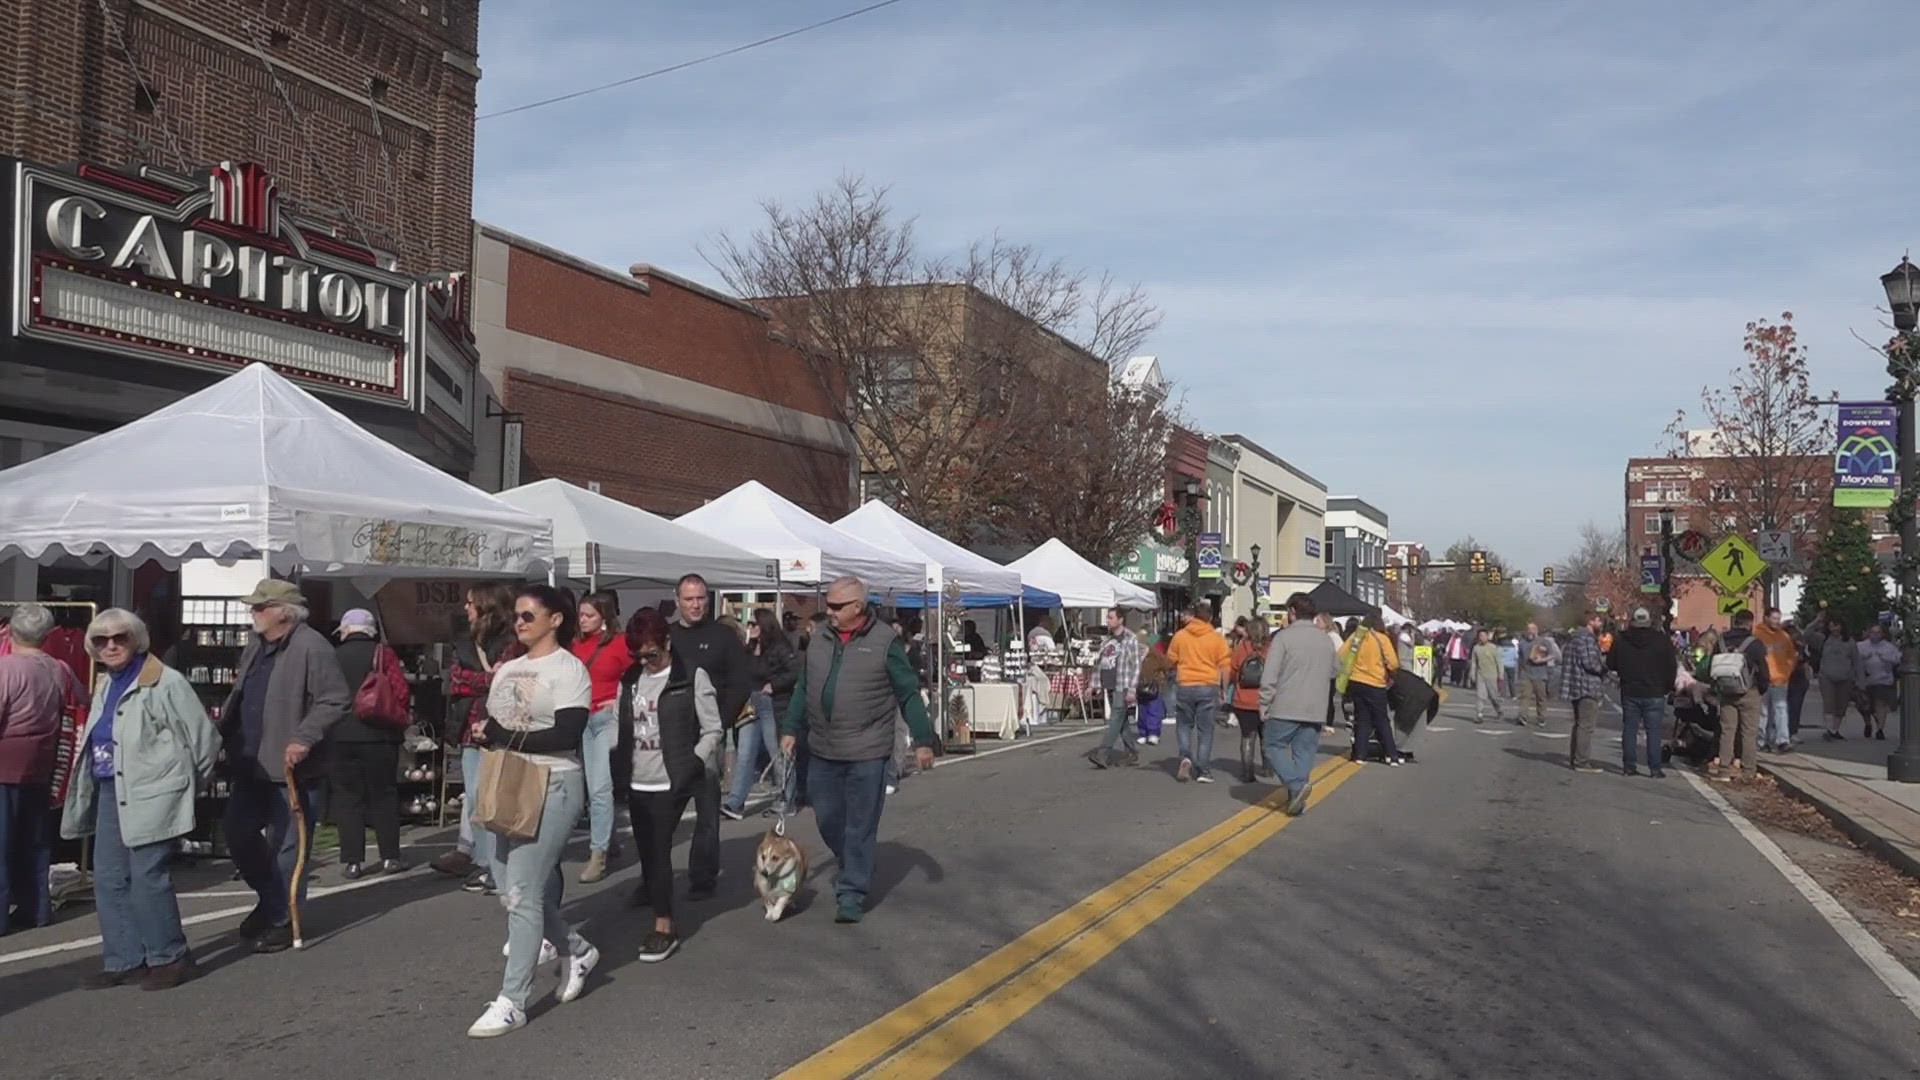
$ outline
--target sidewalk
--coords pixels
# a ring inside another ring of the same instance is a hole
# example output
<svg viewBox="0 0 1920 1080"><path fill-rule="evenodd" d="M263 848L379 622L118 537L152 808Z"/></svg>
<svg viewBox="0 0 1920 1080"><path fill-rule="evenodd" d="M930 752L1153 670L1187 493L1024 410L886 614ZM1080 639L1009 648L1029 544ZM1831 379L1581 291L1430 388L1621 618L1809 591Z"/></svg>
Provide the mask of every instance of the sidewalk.
<svg viewBox="0 0 1920 1080"><path fill-rule="evenodd" d="M1891 731L1887 742L1859 738L1858 719L1850 714L1845 742L1824 742L1818 727L1803 726L1801 735L1809 740L1786 755L1763 755L1759 767L1787 790L1815 806L1854 841L1909 875L1920 877L1920 784L1897 783L1886 779L1886 758L1899 746ZM1818 690L1807 698L1803 720L1818 716Z"/></svg>

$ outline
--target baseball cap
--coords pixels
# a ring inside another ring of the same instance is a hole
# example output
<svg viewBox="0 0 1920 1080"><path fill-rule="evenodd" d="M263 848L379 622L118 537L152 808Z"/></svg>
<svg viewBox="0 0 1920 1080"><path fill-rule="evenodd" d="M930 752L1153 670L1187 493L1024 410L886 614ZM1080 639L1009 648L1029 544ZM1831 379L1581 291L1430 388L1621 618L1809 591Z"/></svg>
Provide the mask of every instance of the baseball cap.
<svg viewBox="0 0 1920 1080"><path fill-rule="evenodd" d="M1649 611L1643 607L1634 609L1631 618L1633 627L1643 628L1651 626L1651 617Z"/></svg>
<svg viewBox="0 0 1920 1080"><path fill-rule="evenodd" d="M341 637L358 630L372 631L376 629L376 621L374 615L366 609L354 608L342 614L336 634Z"/></svg>

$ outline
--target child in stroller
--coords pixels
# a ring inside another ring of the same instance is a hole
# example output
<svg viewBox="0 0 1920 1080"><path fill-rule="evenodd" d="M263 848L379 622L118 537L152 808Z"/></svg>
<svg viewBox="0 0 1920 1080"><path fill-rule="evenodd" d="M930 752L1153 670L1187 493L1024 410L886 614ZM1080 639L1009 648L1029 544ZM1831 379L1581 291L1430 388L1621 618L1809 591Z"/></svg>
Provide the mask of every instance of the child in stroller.
<svg viewBox="0 0 1920 1080"><path fill-rule="evenodd" d="M1713 700L1702 701L1692 693L1677 693L1671 696L1674 720L1664 758L1670 761L1677 755L1697 768L1703 768L1718 754L1720 730L1719 703Z"/></svg>

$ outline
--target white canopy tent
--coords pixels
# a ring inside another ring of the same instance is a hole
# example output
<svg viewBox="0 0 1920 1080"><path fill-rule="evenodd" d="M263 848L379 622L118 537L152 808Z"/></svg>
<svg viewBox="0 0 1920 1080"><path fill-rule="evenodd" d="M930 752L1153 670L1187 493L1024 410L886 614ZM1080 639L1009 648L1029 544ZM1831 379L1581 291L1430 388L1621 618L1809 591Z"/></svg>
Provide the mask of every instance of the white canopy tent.
<svg viewBox="0 0 1920 1080"><path fill-rule="evenodd" d="M699 573L713 587L723 589L775 589L779 583L776 562L639 508L558 479L545 479L500 493L498 498L530 514L552 520L555 565L560 576L593 581L598 587L635 580L669 585L688 573Z"/></svg>
<svg viewBox="0 0 1920 1080"><path fill-rule="evenodd" d="M1158 599L1149 590L1125 581L1084 559L1058 538L1054 538L1007 566L1020 574L1023 581L1036 587L1059 595L1064 606L1070 608L1092 608L1115 607L1152 610L1158 606Z"/></svg>
<svg viewBox="0 0 1920 1080"><path fill-rule="evenodd" d="M821 586L841 576L858 576L875 594L924 592L926 568L924 559L904 557L864 542L817 517L757 481L749 481L709 503L676 519L678 524L733 544L778 563L782 585Z"/></svg>
<svg viewBox="0 0 1920 1080"><path fill-rule="evenodd" d="M1022 596L1022 575L949 541L916 523L880 501L869 501L835 523L835 527L904 558L923 560L926 566L925 592L943 595L948 582L956 585L962 594L989 594L1008 597L1010 603Z"/></svg>
<svg viewBox="0 0 1920 1080"><path fill-rule="evenodd" d="M1383 605L1381 611L1383 622L1388 628L1396 628L1403 625L1411 624L1413 620L1388 606Z"/></svg>
<svg viewBox="0 0 1920 1080"><path fill-rule="evenodd" d="M273 571L380 578L413 574L518 576L552 558L550 521L509 505L375 436L262 364L256 364L130 424L0 473L0 558L18 554L46 562L66 553L96 560L113 554L133 563L153 560L171 568L188 559L267 557Z"/></svg>

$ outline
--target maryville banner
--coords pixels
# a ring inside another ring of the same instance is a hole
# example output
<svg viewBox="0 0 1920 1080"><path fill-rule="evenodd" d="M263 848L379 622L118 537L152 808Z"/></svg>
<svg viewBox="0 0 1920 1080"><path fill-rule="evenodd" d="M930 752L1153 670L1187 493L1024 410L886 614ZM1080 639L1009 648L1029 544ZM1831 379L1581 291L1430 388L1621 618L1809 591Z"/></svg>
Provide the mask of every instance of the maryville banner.
<svg viewBox="0 0 1920 1080"><path fill-rule="evenodd" d="M1839 507L1886 508L1893 504L1898 484L1897 454L1894 442L1899 407L1883 402L1865 403L1841 403L1838 407L1838 444L1835 461L1833 506Z"/></svg>

